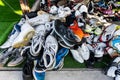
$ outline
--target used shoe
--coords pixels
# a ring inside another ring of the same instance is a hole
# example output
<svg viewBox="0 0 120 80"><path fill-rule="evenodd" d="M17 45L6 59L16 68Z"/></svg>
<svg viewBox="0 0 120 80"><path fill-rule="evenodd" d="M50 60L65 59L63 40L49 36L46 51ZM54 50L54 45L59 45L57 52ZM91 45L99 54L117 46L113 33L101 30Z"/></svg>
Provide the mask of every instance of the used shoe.
<svg viewBox="0 0 120 80"><path fill-rule="evenodd" d="M35 32L34 28L28 23L27 22L21 26L21 31L17 37L15 39L12 44L12 47L17 48L22 47L26 45L27 45L27 44L29 41L33 36Z"/></svg>
<svg viewBox="0 0 120 80"><path fill-rule="evenodd" d="M16 49L12 54L11 58L13 59L7 64L7 66L12 67L20 65L24 60L24 58L18 53L20 53L19 49Z"/></svg>
<svg viewBox="0 0 120 80"><path fill-rule="evenodd" d="M56 54L58 50L58 43L56 39L51 35L47 36L45 43L43 54L43 58L44 64L47 69L47 70L52 69L53 69L54 65L55 67L56 59Z"/></svg>
<svg viewBox="0 0 120 80"><path fill-rule="evenodd" d="M11 47L13 42L19 34L21 31L21 26L20 26L17 24L15 24L13 29L9 36L8 35L8 40L3 44L0 46L1 49L2 47L2 49Z"/></svg>
<svg viewBox="0 0 120 80"><path fill-rule="evenodd" d="M33 71L34 63L33 61L27 60L23 67L22 72L22 74L23 80L33 80L33 76L32 71Z"/></svg>
<svg viewBox="0 0 120 80"><path fill-rule="evenodd" d="M69 49L65 48L61 48L60 51L59 49L56 55L56 62L55 66L53 70L59 70L63 67L64 57L69 53Z"/></svg>

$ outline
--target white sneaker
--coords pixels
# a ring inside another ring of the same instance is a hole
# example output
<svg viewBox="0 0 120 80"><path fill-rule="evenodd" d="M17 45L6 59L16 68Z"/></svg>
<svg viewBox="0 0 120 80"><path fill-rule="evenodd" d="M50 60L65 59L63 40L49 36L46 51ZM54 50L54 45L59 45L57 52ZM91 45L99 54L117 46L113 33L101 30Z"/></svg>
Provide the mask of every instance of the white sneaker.
<svg viewBox="0 0 120 80"><path fill-rule="evenodd" d="M93 56L98 57L103 57L104 53L104 49L106 46L106 44L104 43L97 43L97 45L95 49L95 55Z"/></svg>
<svg viewBox="0 0 120 80"><path fill-rule="evenodd" d="M15 39L12 44L12 47L16 48L25 46L33 36L35 32L34 28L28 23L27 22L21 26L21 31L17 37Z"/></svg>
<svg viewBox="0 0 120 80"><path fill-rule="evenodd" d="M58 12L58 8L54 5L52 6L51 7L49 13L53 14L57 14Z"/></svg>
<svg viewBox="0 0 120 80"><path fill-rule="evenodd" d="M50 21L50 17L49 14L45 13L42 13L37 16L33 18L28 19L27 21L33 26L42 24L46 24L45 23Z"/></svg>
<svg viewBox="0 0 120 80"><path fill-rule="evenodd" d="M58 15L60 18L64 18L69 15L71 14L71 9L69 7L65 7L65 8L62 6L61 5L58 9Z"/></svg>
<svg viewBox="0 0 120 80"><path fill-rule="evenodd" d="M21 26L20 26L16 24L15 24L13 29L8 38L8 39L5 43L0 46L0 48L7 48L11 47L13 42L15 39L19 34L21 30Z"/></svg>
<svg viewBox="0 0 120 80"><path fill-rule="evenodd" d="M40 26L36 26L35 31L36 32L32 39L31 45L30 48L30 54L33 56L38 56L40 52L42 45L44 41L44 38L46 31L45 25L38 25Z"/></svg>
<svg viewBox="0 0 120 80"><path fill-rule="evenodd" d="M76 61L80 63L84 63L84 61L82 57L79 53L77 49L76 50L74 49L70 49L71 52L73 57Z"/></svg>
<svg viewBox="0 0 120 80"><path fill-rule="evenodd" d="M81 45L82 46L78 48L78 51L80 55L81 55L84 60L88 60L90 56L90 53L89 48L88 48L86 43L84 43Z"/></svg>

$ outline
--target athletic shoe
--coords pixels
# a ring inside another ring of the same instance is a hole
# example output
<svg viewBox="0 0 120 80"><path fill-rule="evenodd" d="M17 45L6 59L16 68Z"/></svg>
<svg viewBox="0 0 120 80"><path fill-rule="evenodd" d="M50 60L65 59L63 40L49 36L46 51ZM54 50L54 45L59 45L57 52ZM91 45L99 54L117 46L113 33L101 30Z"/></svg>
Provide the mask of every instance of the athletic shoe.
<svg viewBox="0 0 120 80"><path fill-rule="evenodd" d="M49 14L45 13L47 12L39 11L38 14L39 15L33 18L31 18L27 20L28 22L29 23L33 26L42 24L46 24L45 23L50 21L50 17Z"/></svg>
<svg viewBox="0 0 120 80"><path fill-rule="evenodd" d="M56 54L58 50L58 43L54 36L50 35L48 36L47 37L45 43L44 50L42 58L43 58L44 64L47 69L47 70L52 69L53 69L54 65L55 67L56 59Z"/></svg>
<svg viewBox="0 0 120 80"><path fill-rule="evenodd" d="M104 53L104 49L106 46L106 44L101 42L102 43L97 43L97 45L95 49L95 55L94 56L98 58L103 57Z"/></svg>
<svg viewBox="0 0 120 80"><path fill-rule="evenodd" d="M78 50L79 49L70 49L72 55L75 60L80 63L84 63L84 60L80 54Z"/></svg>
<svg viewBox="0 0 120 80"><path fill-rule="evenodd" d="M67 54L69 53L69 49L65 48L61 48L60 51L59 49L56 55L56 62L55 66L53 70L60 70L63 66L64 59Z"/></svg>
<svg viewBox="0 0 120 80"><path fill-rule="evenodd" d="M87 6L82 4L79 9L79 11L82 15L83 12L88 13L88 9Z"/></svg>
<svg viewBox="0 0 120 80"><path fill-rule="evenodd" d="M73 33L69 30L71 29L69 29L63 25L63 24L60 20L56 20L55 22L55 26L54 29L56 34L60 37L62 41L64 41L65 44L71 47L73 47L75 42L76 42L75 37L74 35L73 37ZM73 44L73 42L74 42L74 43Z"/></svg>
<svg viewBox="0 0 120 80"><path fill-rule="evenodd" d="M2 47L2 49L11 47L13 42L17 36L18 36L21 31L21 26L20 26L17 24L15 24L13 29L11 33L9 34L8 39L5 43L0 46L1 49Z"/></svg>
<svg viewBox="0 0 120 80"><path fill-rule="evenodd" d="M24 65L22 70L22 74L23 80L33 80L33 76L32 71L34 66L34 62L30 60L27 60Z"/></svg>
<svg viewBox="0 0 120 80"><path fill-rule="evenodd" d="M57 14L58 12L58 8L54 5L52 6L51 7L49 13L53 14Z"/></svg>
<svg viewBox="0 0 120 80"><path fill-rule="evenodd" d="M100 41L105 42L110 40L110 38L111 40L113 36L116 29L116 25L114 24L113 24L109 26L103 31L103 33L100 37Z"/></svg>
<svg viewBox="0 0 120 80"><path fill-rule="evenodd" d="M37 60L37 62L34 67L33 70L33 76L35 80L45 80L45 76L46 68L44 64L43 57L41 60Z"/></svg>
<svg viewBox="0 0 120 80"><path fill-rule="evenodd" d="M120 61L120 57L116 57L113 61L109 68L108 69L106 73L106 75L111 77L115 77L117 75L115 73L118 68L119 63Z"/></svg>
<svg viewBox="0 0 120 80"><path fill-rule="evenodd" d="M30 48L30 52L32 56L38 56L40 52L42 45L44 41L46 30L45 25L40 25L35 28L35 32L36 32L32 39Z"/></svg>
<svg viewBox="0 0 120 80"><path fill-rule="evenodd" d="M80 45L78 49L79 55L81 55L81 56L84 60L88 60L90 56L90 53L89 48L88 48L86 43L83 43L80 48Z"/></svg>
<svg viewBox="0 0 120 80"><path fill-rule="evenodd" d="M110 57L114 58L115 57L119 55L116 51L115 49L114 51L114 49L110 47L106 47L105 49L108 55L109 53Z"/></svg>
<svg viewBox="0 0 120 80"><path fill-rule="evenodd" d="M15 39L12 44L12 47L16 48L25 46L25 44L26 46L29 41L33 36L35 32L34 28L28 23L27 22L21 26L21 31L17 37Z"/></svg>
<svg viewBox="0 0 120 80"><path fill-rule="evenodd" d="M14 67L20 65L24 60L24 58L18 53L20 52L18 51L17 50L14 54L13 52L14 56L13 54L12 59L7 65L7 66L12 67ZM18 52L17 54L16 52L17 52Z"/></svg>
<svg viewBox="0 0 120 80"><path fill-rule="evenodd" d="M93 14L94 12L94 2L92 1L91 0L88 4L88 12L89 14Z"/></svg>
<svg viewBox="0 0 120 80"><path fill-rule="evenodd" d="M70 25L70 28L73 32L75 35L75 36L79 37L78 38L80 42L84 36L84 34L81 28L78 27L78 25L77 21L74 21L74 23L71 27Z"/></svg>
<svg viewBox="0 0 120 80"><path fill-rule="evenodd" d="M65 7L65 9L63 6L59 6L58 11L58 15L60 18L64 18L71 14L71 9L69 7Z"/></svg>
<svg viewBox="0 0 120 80"><path fill-rule="evenodd" d="M14 49L10 47L11 48L8 48L4 50L3 49L0 55L0 67L3 67L9 59L12 54L12 51L14 51Z"/></svg>
<svg viewBox="0 0 120 80"><path fill-rule="evenodd" d="M120 44L119 46L120 42L120 36L116 36L118 37L114 37L109 43L109 45L115 49L119 52L120 52Z"/></svg>
<svg viewBox="0 0 120 80"><path fill-rule="evenodd" d="M34 67L33 72L34 80L45 80L45 71L42 71L36 70Z"/></svg>
<svg viewBox="0 0 120 80"><path fill-rule="evenodd" d="M102 29L98 27L94 30L94 34L99 35L102 33Z"/></svg>
<svg viewBox="0 0 120 80"><path fill-rule="evenodd" d="M115 31L114 36L119 36L120 34L120 29L119 29Z"/></svg>

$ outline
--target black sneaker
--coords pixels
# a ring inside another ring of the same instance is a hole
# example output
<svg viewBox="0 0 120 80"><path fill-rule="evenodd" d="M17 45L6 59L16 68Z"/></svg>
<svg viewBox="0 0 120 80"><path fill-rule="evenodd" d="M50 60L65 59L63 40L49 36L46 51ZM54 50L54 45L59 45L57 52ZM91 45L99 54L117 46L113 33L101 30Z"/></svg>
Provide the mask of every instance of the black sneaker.
<svg viewBox="0 0 120 80"><path fill-rule="evenodd" d="M34 62L30 60L27 60L24 66L23 65L22 74L23 80L33 80L33 78L32 71L34 66Z"/></svg>
<svg viewBox="0 0 120 80"><path fill-rule="evenodd" d="M56 20L55 23L55 27L54 28L56 33L61 39L65 44L71 47L73 47L77 41L76 38L70 29L63 25L65 24L63 23L59 20Z"/></svg>

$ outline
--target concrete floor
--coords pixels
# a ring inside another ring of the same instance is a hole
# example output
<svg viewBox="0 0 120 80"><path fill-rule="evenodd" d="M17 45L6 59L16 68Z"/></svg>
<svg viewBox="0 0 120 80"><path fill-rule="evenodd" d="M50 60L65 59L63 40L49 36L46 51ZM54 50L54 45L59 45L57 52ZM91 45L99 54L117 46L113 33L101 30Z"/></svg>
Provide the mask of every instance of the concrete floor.
<svg viewBox="0 0 120 80"><path fill-rule="evenodd" d="M49 71L46 73L46 77L45 80L112 80L114 79L103 74L101 70L97 69L64 69L60 71ZM6 71L7 70L1 70L0 73L0 80L23 80L22 77L22 71L20 70L16 70L18 71L14 70L10 70Z"/></svg>

